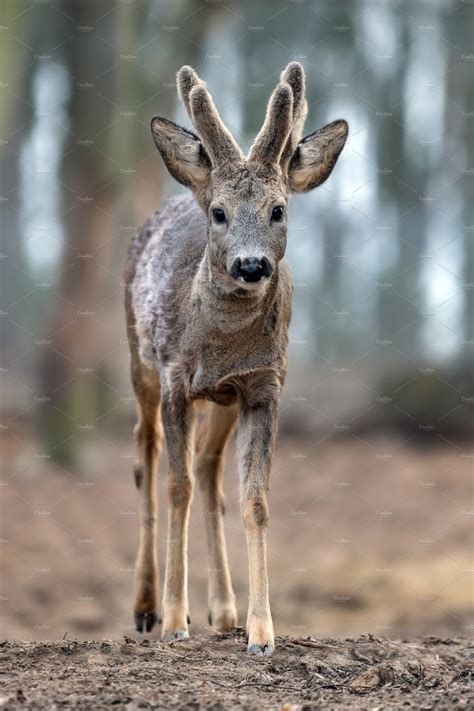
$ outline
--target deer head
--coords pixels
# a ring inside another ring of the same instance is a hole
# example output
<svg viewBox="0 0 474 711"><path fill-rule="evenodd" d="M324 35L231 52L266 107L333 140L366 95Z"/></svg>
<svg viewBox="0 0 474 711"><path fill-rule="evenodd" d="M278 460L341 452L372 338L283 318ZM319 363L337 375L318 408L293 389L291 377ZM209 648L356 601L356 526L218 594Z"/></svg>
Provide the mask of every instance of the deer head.
<svg viewBox="0 0 474 711"><path fill-rule="evenodd" d="M178 72L177 81L179 94L198 135L162 117L153 118L151 124L153 138L171 175L180 183L192 189L208 220L208 256L213 277L229 289L243 288L247 290L261 289L269 281L285 251L287 227L287 203L291 193L309 191L321 184L329 177L347 138L348 126L344 120L335 121L301 139L307 108L303 67L294 61L287 66L270 98L264 123L246 158L222 121L207 89L192 68L185 66Z"/></svg>

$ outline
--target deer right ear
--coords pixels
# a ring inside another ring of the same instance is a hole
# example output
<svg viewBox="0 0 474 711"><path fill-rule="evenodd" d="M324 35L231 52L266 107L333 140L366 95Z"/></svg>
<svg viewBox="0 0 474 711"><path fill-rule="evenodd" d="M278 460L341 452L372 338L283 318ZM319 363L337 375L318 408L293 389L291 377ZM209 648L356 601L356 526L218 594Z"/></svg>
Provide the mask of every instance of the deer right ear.
<svg viewBox="0 0 474 711"><path fill-rule="evenodd" d="M210 179L211 167L211 161L198 136L167 119L160 117L153 117L151 124L151 131L155 144L161 155L170 174L181 184L196 190L202 189Z"/></svg>

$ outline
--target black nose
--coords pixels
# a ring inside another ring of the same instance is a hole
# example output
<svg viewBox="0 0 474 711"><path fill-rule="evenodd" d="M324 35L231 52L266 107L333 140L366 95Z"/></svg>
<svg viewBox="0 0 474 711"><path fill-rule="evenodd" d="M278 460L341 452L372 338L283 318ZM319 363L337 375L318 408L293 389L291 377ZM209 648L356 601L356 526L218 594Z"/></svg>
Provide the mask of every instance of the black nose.
<svg viewBox="0 0 474 711"><path fill-rule="evenodd" d="M272 268L269 261L266 257L260 258L251 257L242 259L238 258L234 261L232 268L231 275L236 279L240 277L246 282L259 282L262 278L271 276Z"/></svg>

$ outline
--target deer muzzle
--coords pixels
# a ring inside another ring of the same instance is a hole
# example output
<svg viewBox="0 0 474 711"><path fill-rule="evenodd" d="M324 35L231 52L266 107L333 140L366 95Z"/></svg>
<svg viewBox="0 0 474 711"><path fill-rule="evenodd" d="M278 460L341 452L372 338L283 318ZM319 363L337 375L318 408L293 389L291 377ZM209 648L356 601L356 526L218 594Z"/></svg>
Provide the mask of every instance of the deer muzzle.
<svg viewBox="0 0 474 711"><path fill-rule="evenodd" d="M273 270L269 260L265 257L246 257L242 259L238 257L234 260L230 274L234 279L250 283L256 283L271 276Z"/></svg>

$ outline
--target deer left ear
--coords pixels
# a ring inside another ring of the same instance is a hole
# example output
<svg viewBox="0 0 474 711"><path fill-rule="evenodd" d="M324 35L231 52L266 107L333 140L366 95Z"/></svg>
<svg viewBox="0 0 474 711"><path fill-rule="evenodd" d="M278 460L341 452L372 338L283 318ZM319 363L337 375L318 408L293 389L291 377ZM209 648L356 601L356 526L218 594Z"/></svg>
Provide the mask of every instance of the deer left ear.
<svg viewBox="0 0 474 711"><path fill-rule="evenodd" d="M289 184L292 192L306 192L320 185L329 177L344 146L348 135L348 123L343 120L337 120L302 139L297 146L290 161L288 172Z"/></svg>

